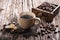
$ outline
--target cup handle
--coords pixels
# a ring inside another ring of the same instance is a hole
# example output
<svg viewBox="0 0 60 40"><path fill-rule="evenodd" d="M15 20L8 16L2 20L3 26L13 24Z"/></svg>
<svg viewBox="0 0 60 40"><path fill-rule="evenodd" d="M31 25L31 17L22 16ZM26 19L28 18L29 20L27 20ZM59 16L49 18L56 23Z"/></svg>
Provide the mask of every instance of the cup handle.
<svg viewBox="0 0 60 40"><path fill-rule="evenodd" d="M41 23L41 19L39 18L35 18L35 21L38 21L40 23L35 23L35 25L39 25Z"/></svg>

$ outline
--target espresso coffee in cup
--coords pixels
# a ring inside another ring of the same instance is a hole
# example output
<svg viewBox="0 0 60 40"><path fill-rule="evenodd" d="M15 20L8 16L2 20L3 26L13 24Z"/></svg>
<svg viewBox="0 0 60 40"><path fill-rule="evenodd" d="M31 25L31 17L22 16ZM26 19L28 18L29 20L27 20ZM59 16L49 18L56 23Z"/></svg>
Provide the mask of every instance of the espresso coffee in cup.
<svg viewBox="0 0 60 40"><path fill-rule="evenodd" d="M35 25L35 22L36 20L39 21L38 25L41 21L39 17L38 19L35 14L31 12L24 12L20 13L20 14L18 18L18 23L22 29L27 29Z"/></svg>
<svg viewBox="0 0 60 40"><path fill-rule="evenodd" d="M28 15L24 15L22 16L21 17L21 18L28 19L34 18L32 16Z"/></svg>

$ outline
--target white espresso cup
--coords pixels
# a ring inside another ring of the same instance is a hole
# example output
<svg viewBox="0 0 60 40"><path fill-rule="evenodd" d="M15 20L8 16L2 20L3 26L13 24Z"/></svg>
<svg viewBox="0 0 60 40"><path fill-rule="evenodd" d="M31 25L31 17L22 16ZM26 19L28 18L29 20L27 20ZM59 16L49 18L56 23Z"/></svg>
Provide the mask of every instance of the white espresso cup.
<svg viewBox="0 0 60 40"><path fill-rule="evenodd" d="M18 23L22 29L27 29L35 25L36 20L39 21L38 24L41 22L40 18L37 18L35 14L31 12L21 12L18 18L17 17Z"/></svg>

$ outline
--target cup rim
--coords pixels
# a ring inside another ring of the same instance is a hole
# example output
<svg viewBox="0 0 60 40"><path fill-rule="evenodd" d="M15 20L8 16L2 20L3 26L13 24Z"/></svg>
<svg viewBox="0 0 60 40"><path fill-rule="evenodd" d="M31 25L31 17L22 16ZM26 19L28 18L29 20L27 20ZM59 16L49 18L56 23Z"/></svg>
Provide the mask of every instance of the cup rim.
<svg viewBox="0 0 60 40"><path fill-rule="evenodd" d="M32 16L32 18L26 19L24 20L28 20L36 18L36 15L32 12L21 12L20 15L21 16L18 18L25 19L20 17L22 16L24 15L28 15ZM23 13L24 13L24 14L23 15Z"/></svg>

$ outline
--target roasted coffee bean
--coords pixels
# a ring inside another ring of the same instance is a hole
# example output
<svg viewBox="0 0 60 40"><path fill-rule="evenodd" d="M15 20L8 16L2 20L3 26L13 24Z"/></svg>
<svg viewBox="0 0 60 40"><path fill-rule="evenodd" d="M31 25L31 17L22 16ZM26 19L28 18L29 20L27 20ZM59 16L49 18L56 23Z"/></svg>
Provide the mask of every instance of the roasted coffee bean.
<svg viewBox="0 0 60 40"><path fill-rule="evenodd" d="M42 27L45 28L47 27Z"/></svg>
<svg viewBox="0 0 60 40"><path fill-rule="evenodd" d="M44 36L46 34L43 32L41 32L41 35Z"/></svg>
<svg viewBox="0 0 60 40"><path fill-rule="evenodd" d="M40 35L40 32L38 32L38 35Z"/></svg>
<svg viewBox="0 0 60 40"><path fill-rule="evenodd" d="M46 7L46 11L48 11L52 12L52 9L48 7Z"/></svg>
<svg viewBox="0 0 60 40"><path fill-rule="evenodd" d="M53 4L51 4L57 7L59 5Z"/></svg>
<svg viewBox="0 0 60 40"><path fill-rule="evenodd" d="M46 29L45 29L46 31L48 30Z"/></svg>
<svg viewBox="0 0 60 40"><path fill-rule="evenodd" d="M58 27L58 25L55 26Z"/></svg>
<svg viewBox="0 0 60 40"><path fill-rule="evenodd" d="M41 25L40 28L43 28Z"/></svg>
<svg viewBox="0 0 60 40"><path fill-rule="evenodd" d="M57 32L60 33L60 31Z"/></svg>
<svg viewBox="0 0 60 40"><path fill-rule="evenodd" d="M50 38L50 36L46 37L49 38Z"/></svg>
<svg viewBox="0 0 60 40"><path fill-rule="evenodd" d="M52 31L56 31L53 29L49 30Z"/></svg>
<svg viewBox="0 0 60 40"><path fill-rule="evenodd" d="M45 34L48 34L48 32L45 32Z"/></svg>
<svg viewBox="0 0 60 40"><path fill-rule="evenodd" d="M59 32L54 32L54 34L57 34Z"/></svg>
<svg viewBox="0 0 60 40"><path fill-rule="evenodd" d="M41 32L45 32L45 30L41 30Z"/></svg>
<svg viewBox="0 0 60 40"><path fill-rule="evenodd" d="M54 27L53 23L52 25L51 23L50 26Z"/></svg>
<svg viewBox="0 0 60 40"><path fill-rule="evenodd" d="M51 31L49 30L46 31L49 33L51 33Z"/></svg>

